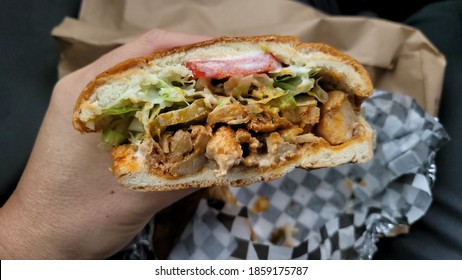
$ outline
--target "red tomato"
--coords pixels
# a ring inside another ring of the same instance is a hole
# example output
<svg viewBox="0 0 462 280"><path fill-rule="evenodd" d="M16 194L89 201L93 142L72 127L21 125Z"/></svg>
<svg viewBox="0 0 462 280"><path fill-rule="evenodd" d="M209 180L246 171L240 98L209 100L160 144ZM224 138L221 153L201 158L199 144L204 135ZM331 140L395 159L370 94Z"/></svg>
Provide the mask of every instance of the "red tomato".
<svg viewBox="0 0 462 280"><path fill-rule="evenodd" d="M195 78L212 78L219 79L228 77L239 74L244 76L256 73L268 72L282 66L273 55L264 52L248 56L243 56L217 59L190 61L185 64L192 71Z"/></svg>

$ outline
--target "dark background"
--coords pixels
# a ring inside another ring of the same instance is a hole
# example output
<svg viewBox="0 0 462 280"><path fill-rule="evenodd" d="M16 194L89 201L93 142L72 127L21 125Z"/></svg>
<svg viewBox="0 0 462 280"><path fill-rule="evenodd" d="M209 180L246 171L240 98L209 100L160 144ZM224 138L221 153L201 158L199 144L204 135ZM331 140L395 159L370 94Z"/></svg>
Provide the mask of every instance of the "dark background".
<svg viewBox="0 0 462 280"><path fill-rule="evenodd" d="M434 189L434 201L428 213L411 228L410 234L380 241L376 259L462 259L462 109L462 8L462 1L388 0L298 0L332 15L358 15L382 18L407 24L420 29L446 57L448 61L445 78L439 118L452 139L437 155L437 179ZM45 1L23 0L10 1L0 0L0 92L1 96L0 121L0 206L6 201L16 185L26 164L41 122L45 113L53 87L57 79L57 66L59 58L59 47L50 34L53 27L59 24L65 16L77 18L81 1L73 0L51 0Z"/></svg>

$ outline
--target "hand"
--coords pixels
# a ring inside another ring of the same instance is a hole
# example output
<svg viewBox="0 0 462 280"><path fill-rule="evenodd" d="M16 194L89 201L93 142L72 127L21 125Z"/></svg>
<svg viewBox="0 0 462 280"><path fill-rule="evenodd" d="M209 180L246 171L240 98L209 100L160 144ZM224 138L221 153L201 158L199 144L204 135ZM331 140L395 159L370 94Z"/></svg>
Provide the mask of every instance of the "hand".
<svg viewBox="0 0 462 280"><path fill-rule="evenodd" d="M122 188L108 169L111 165L111 153L97 149L100 138L99 133L82 135L72 128L72 117L73 107L81 90L93 77L115 64L129 58L147 55L156 50L208 39L202 36L171 33L160 30L152 30L134 41L112 51L91 64L65 77L57 83L27 166L15 191L0 211L0 259L72 259L105 258L110 256L126 246L156 212L192 192L192 190L141 193Z"/></svg>

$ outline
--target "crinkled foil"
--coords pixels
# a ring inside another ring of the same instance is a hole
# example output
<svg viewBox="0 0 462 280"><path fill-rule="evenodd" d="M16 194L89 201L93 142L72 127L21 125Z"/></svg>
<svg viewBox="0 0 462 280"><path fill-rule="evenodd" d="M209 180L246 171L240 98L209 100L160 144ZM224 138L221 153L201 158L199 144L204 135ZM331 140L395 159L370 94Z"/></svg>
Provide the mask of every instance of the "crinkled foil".
<svg viewBox="0 0 462 280"><path fill-rule="evenodd" d="M430 206L432 199L431 189L436 178L435 153L450 139L439 121L428 114L411 98L400 94L377 91L364 104L365 117L377 133L374 159L364 164L348 164L332 168L309 170L297 169L282 178L269 182L259 182L243 188L230 188L237 202L232 203L209 199L201 199L194 213L168 255L168 259L371 259L377 250L376 244L379 238L390 237L408 233L409 227L424 215ZM163 242L153 237L156 216L123 253L123 257L129 259L156 258L156 242Z"/></svg>

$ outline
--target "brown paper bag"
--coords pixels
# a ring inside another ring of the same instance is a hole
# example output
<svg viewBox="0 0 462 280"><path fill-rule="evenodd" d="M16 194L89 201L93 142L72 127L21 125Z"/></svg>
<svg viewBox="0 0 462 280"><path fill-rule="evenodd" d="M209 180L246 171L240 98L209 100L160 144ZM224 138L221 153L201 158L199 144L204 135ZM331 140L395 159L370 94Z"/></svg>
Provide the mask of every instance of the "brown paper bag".
<svg viewBox="0 0 462 280"><path fill-rule="evenodd" d="M234 36L276 34L299 36L303 42L324 42L352 56L366 66L377 89L403 93L414 97L421 106L433 115L437 116L446 61L443 56L419 30L403 25L373 18L328 16L303 4L287 0L236 0L232 1L218 0L203 1L199 0L180 1L162 0L153 1L145 0L95 0L89 1L83 0L79 19L67 18L51 32L60 42L62 53L59 71L61 77L89 63L111 49L132 39L153 28L160 28L172 31L219 36Z"/></svg>

